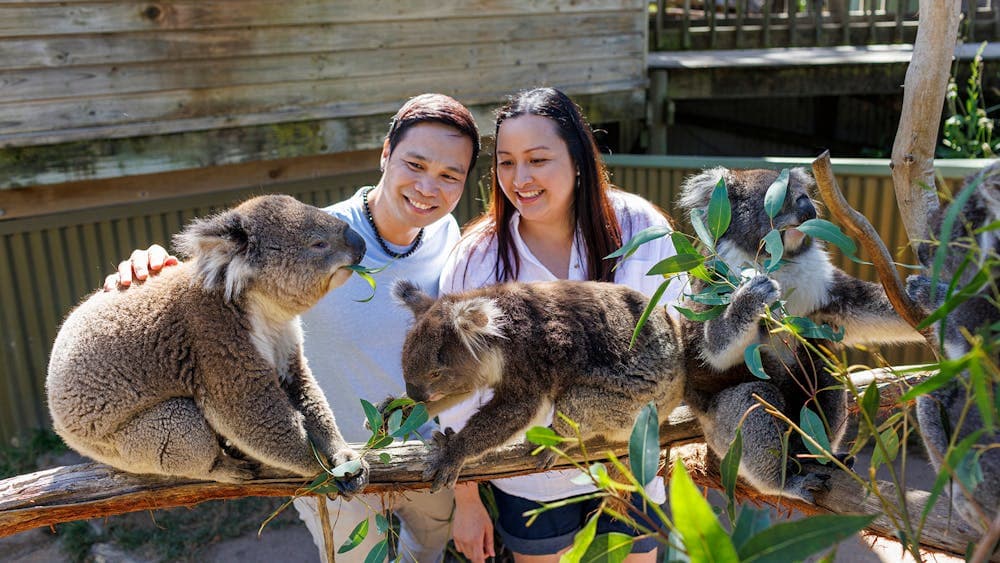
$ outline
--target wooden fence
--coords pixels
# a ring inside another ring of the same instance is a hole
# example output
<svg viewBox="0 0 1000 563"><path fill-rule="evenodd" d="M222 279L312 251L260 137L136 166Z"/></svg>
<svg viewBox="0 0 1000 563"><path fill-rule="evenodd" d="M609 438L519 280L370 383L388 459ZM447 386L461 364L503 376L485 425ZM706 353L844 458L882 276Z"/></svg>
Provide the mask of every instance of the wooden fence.
<svg viewBox="0 0 1000 563"><path fill-rule="evenodd" d="M0 293L0 440L4 441L49 423L45 405L44 378L50 347L62 317L89 292L93 291L131 250L155 242L164 243L189 220L264 191L289 193L307 202L320 206L349 197L359 186L369 184L379 178L377 168L365 171L198 195L14 219L0 222ZM807 159L740 159L617 155L606 158L615 182L625 189L638 193L670 211L683 177L708 166L723 165L734 167L780 167L809 164ZM834 168L850 202L872 219L891 250L905 245L905 239L898 221L887 161L836 160ZM455 214L463 223L480 211L482 203L474 180ZM938 169L947 179L957 179L983 164L975 161L940 162ZM848 262L842 265L852 274L871 278L871 269ZM894 362L911 363L919 357L910 352L893 358ZM675 213L682 230L690 231Z"/></svg>
<svg viewBox="0 0 1000 563"><path fill-rule="evenodd" d="M650 4L650 28L651 50L712 49L726 49L912 43L916 34L918 0L807 0L801 4L798 0L652 0ZM968 0L963 2L964 22L962 31L965 42L992 40L1000 36L1000 11L995 0L971 0L972 8Z"/></svg>

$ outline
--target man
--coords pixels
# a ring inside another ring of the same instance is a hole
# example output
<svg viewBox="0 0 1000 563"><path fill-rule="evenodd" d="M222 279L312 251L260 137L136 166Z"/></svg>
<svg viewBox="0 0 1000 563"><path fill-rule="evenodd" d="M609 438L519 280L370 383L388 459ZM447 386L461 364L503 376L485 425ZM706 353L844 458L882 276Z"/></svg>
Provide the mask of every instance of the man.
<svg viewBox="0 0 1000 563"><path fill-rule="evenodd" d="M401 396L404 391L400 360L403 341L412 317L408 310L394 303L389 293L394 279L408 279L434 295L445 259L459 237L459 228L451 213L460 199L466 181L479 153L479 133L470 111L454 99L439 94L424 94L407 101L394 116L381 153L382 176L375 186L361 188L355 195L326 209L346 222L365 239L367 249L362 266L387 268L378 275L374 299L362 303L372 289L356 276L321 300L318 305L303 315L306 357L331 406L344 437L351 442L363 442L368 438L360 398L376 403L388 396ZM340 498L328 502L336 549L345 543L354 527L374 511L393 510L401 522L397 554L405 561L440 561L449 536L453 497L451 490L436 493L410 492L383 500L379 495L358 495L348 502ZM106 289L127 285L177 261L156 244L145 251L135 251L104 284ZM315 497L299 498L294 503L325 560L324 540ZM352 551L338 555L338 561L361 561L381 538L372 525L368 538ZM429 426L420 433L429 437Z"/></svg>

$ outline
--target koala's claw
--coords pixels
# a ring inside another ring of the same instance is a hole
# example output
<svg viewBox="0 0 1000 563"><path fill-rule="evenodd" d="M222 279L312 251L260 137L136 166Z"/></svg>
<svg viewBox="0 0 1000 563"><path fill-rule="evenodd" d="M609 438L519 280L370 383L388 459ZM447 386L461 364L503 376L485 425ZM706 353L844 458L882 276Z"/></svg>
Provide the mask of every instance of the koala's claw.
<svg viewBox="0 0 1000 563"><path fill-rule="evenodd" d="M752 295L756 301L768 305L777 301L780 296L780 286L777 281L763 274L757 274L746 284L745 289L748 295Z"/></svg>
<svg viewBox="0 0 1000 563"><path fill-rule="evenodd" d="M464 464L464 460L456 461L449 459L447 448L451 438L457 433L451 428L446 428L443 432L439 431L434 432L431 440L433 449L428 458L428 466L423 475L424 480L431 480L431 493L445 487L453 487L457 481L461 469Z"/></svg>
<svg viewBox="0 0 1000 563"><path fill-rule="evenodd" d="M551 469L555 464L559 457L557 453L551 450L547 450L537 454L537 458L536 467L539 469Z"/></svg>
<svg viewBox="0 0 1000 563"><path fill-rule="evenodd" d="M831 478L830 474L809 472L804 474L791 477L786 484L786 493L790 496L799 498L811 504L815 504L815 498L813 493L816 491L827 491L831 490L831 485L829 482Z"/></svg>
<svg viewBox="0 0 1000 563"><path fill-rule="evenodd" d="M224 456L219 458L215 465L209 472L206 478L210 480L221 482L240 484L257 478L261 466L256 462Z"/></svg>

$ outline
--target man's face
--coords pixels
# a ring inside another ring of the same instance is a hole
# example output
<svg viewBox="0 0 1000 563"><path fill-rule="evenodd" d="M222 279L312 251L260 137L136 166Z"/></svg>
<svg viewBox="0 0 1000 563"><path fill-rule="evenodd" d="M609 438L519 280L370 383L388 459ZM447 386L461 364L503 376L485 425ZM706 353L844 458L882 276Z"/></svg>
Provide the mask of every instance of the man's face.
<svg viewBox="0 0 1000 563"><path fill-rule="evenodd" d="M451 212L457 204L462 194L473 150L472 141L454 128L435 122L417 124L407 130L394 149L390 151L388 141L384 144L382 156L384 171L380 184L385 206L397 223L412 228L420 228L431 224Z"/></svg>

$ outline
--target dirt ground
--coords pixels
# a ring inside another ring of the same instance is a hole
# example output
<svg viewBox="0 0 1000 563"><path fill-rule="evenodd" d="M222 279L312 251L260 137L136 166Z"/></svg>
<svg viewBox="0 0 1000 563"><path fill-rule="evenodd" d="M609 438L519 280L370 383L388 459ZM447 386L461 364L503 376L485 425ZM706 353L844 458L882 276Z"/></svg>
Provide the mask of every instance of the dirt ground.
<svg viewBox="0 0 1000 563"><path fill-rule="evenodd" d="M213 536L199 539L191 550L182 548L179 556L167 556L166 560L184 560L226 563L317 563L320 559L310 536L291 508L282 514L279 522L270 524L258 538L256 528L270 509L265 505L262 513L235 516L231 513L207 511L191 516L205 520L201 527L208 525L208 520L223 518L242 518L248 520L248 529L234 537ZM150 563L163 560L165 553L157 553L156 548L148 545L130 549L112 541L98 541L84 545L85 551L73 558L66 548L77 534L71 529L60 528L56 534L47 529L38 529L0 539L0 561L7 563L57 563L83 560L101 563ZM890 540L865 538L859 535L839 546L835 562L851 563L912 562L912 557L904 553L898 543ZM128 517L151 524L139 534L185 534L185 523L173 523L165 518L138 513ZM926 463L914 455L908 466L907 485L914 488L930 487L933 476ZM99 537L108 536L105 529L115 525L110 521L96 520L85 525ZM950 563L963 561L955 557L927 554L924 560L929 562ZM861 468L867 464L863 457L856 467ZM76 462L69 458L59 460L63 464ZM193 542L196 534L190 533ZM720 501L722 496L713 495Z"/></svg>

